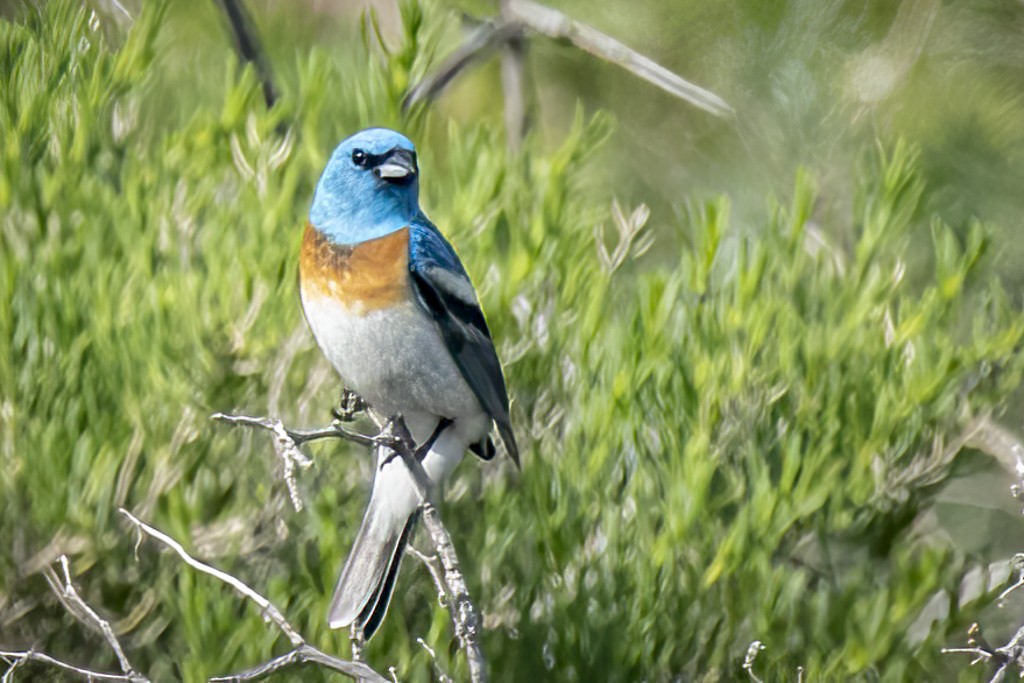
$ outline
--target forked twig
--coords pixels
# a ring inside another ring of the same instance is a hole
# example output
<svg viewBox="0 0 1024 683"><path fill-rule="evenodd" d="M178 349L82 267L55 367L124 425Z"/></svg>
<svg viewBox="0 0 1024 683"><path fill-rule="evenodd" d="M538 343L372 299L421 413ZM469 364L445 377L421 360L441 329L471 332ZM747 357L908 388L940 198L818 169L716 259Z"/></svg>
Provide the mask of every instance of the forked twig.
<svg viewBox="0 0 1024 683"><path fill-rule="evenodd" d="M131 683L148 683L150 680L135 670L128 659L109 622L104 619L82 599L72 582L69 563L65 554L58 558L62 577L58 575L53 569L48 567L45 574L47 582L69 612L78 620L88 627L97 629L101 632L117 658L123 673L119 674L95 671L64 662L44 653L33 650L21 651L0 650L0 659L9 665L0 682L9 683L14 680L14 671L30 660L56 667L69 672L77 674L87 680L127 681Z"/></svg>
<svg viewBox="0 0 1024 683"><path fill-rule="evenodd" d="M119 510L130 521L140 534L153 538L174 551L187 565L228 585L245 598L253 602L260 608L262 616L275 624L294 646L291 652L238 674L210 679L214 681L244 681L253 680L288 666L305 662L313 662L344 674L354 679L374 683L388 683L388 680L363 663L344 660L325 653L310 645L284 617L278 608L266 598L237 578L192 557L176 540L143 522L123 508Z"/></svg>
<svg viewBox="0 0 1024 683"><path fill-rule="evenodd" d="M1001 647L994 647L986 641L977 622L968 629L967 647L944 648L940 651L944 654L969 654L973 656L972 666L982 662L989 662L994 668L990 683L1003 683L1010 671L1011 666L1015 667L1019 677L1024 676L1024 626L1020 627L1009 641ZM990 420L988 416L983 416L972 422L972 429L966 442L1000 459L1005 466L1012 466L1018 480L1011 488L1012 495L1019 501L1024 500L1024 446L1010 433ZM1024 586L1024 553L1017 553L1010 561L1018 573L1018 579L997 597L999 607L1004 606L1006 598Z"/></svg>
<svg viewBox="0 0 1024 683"><path fill-rule="evenodd" d="M238 57L243 62L251 63L260 81L265 103L268 109L274 106L278 98L277 91L274 85L268 60L261 44L252 19L244 5L242 0L214 0L223 13L227 22Z"/></svg>
<svg viewBox="0 0 1024 683"><path fill-rule="evenodd" d="M464 69L473 62L483 58L499 47L503 48L503 77L506 97L514 100L506 111L507 121L516 129L509 131L510 143L515 144L513 133L521 133L523 117L521 97L522 63L522 42L525 31L529 30L555 40L566 40L577 48L621 67L669 93L721 118L730 118L736 115L731 106L716 94L689 81L612 37L559 11L530 0L502 0L500 17L480 26L433 71L412 87L403 102L403 109L408 109L418 102L435 98Z"/></svg>
<svg viewBox="0 0 1024 683"><path fill-rule="evenodd" d="M419 455L423 447L417 447L402 416L396 416L384 422L379 434L372 437L346 429L337 420L328 427L306 431L287 430L279 420L260 417L226 415L218 413L213 418L227 423L262 428L272 432L278 440L287 440L280 448L298 450L298 445L306 441L323 438L340 438L360 444L388 448L402 458L410 473L421 501L421 517L433 544L442 569L440 584L432 570L442 598L451 611L455 634L465 654L471 679L475 683L487 682L486 663L480 642L481 622L460 569L453 543L432 500L432 483L422 466Z"/></svg>
<svg viewBox="0 0 1024 683"><path fill-rule="evenodd" d="M719 96L685 79L628 46L588 25L575 20L563 13L531 0L507 0L507 15L532 30L551 38L567 40L575 46L606 61L613 63L671 94L688 102L718 117L729 118L735 115L734 110Z"/></svg>

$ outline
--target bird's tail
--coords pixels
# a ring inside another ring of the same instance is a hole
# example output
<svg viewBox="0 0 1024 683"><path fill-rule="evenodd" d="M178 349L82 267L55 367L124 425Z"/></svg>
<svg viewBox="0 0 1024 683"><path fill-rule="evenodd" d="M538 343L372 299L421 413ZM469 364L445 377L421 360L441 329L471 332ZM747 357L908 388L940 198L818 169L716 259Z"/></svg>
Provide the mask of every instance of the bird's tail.
<svg viewBox="0 0 1024 683"><path fill-rule="evenodd" d="M387 453L378 453L378 467L369 504L352 549L341 572L328 613L328 623L331 628L342 628L354 623L362 629L363 637L368 640L378 628L386 613L394 587L405 546L415 525L419 500L415 487L400 457L395 457L385 464L381 464Z"/></svg>

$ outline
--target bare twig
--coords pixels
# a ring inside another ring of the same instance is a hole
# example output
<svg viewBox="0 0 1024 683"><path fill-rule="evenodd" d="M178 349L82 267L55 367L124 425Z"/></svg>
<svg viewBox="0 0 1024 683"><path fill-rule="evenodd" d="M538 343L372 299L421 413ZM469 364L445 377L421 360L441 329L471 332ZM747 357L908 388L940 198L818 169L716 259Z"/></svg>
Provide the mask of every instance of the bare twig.
<svg viewBox="0 0 1024 683"><path fill-rule="evenodd" d="M507 15L532 30L554 39L565 39L577 47L606 61L616 64L637 76L690 103L716 116L727 118L734 116L734 111L723 99L711 92L692 83L617 40L563 13L530 0L508 0Z"/></svg>
<svg viewBox="0 0 1024 683"><path fill-rule="evenodd" d="M296 646L303 644L304 639L285 619L278 609L266 598L235 577L200 561L192 557L181 544L169 536L143 522L122 507L119 511L133 524L140 533L147 535L160 542L175 551L185 563L198 571L210 575L235 589L238 593L252 601L260 608L262 615L274 623L291 642Z"/></svg>
<svg viewBox="0 0 1024 683"><path fill-rule="evenodd" d="M434 71L423 78L409 90L402 102L403 111L407 111L420 102L435 99L460 72L475 61L486 57L495 49L506 42L512 37L521 33L521 26L505 21L483 23L474 29L464 42L455 49L449 55Z"/></svg>
<svg viewBox="0 0 1024 683"><path fill-rule="evenodd" d="M525 60L526 42L522 35L518 33L508 38L502 50L501 61L501 74L504 99L506 135L508 146L511 152L517 151L526 131L526 105ZM509 0L500 0L501 20L509 22L513 19Z"/></svg>
<svg viewBox="0 0 1024 683"><path fill-rule="evenodd" d="M242 0L215 0L226 18L239 59L252 64L261 83L264 99L267 107L271 108L277 100L277 94L272 77L270 67L257 35L253 22Z"/></svg>
<svg viewBox="0 0 1024 683"><path fill-rule="evenodd" d="M576 47L623 68L654 85L718 117L731 118L736 113L721 97L685 79L649 58L587 24L575 20L563 13L531 0L502 0L500 17L475 29L465 41L451 53L438 68L411 88L402 104L406 111L416 103L435 98L464 69L472 63L487 56L496 48L503 47L502 73L509 143L514 149L522 135L525 116L522 88L523 74L523 35L525 28L555 40L566 40Z"/></svg>
<svg viewBox="0 0 1024 683"><path fill-rule="evenodd" d="M119 674L95 671L64 662L44 653L33 650L21 651L0 650L0 659L9 665L0 682L9 683L13 681L15 670L29 661L33 661L53 666L78 675L88 680L128 681L130 683L149 683L149 679L137 672L128 659L109 622L98 615L81 597L72 582L68 559L64 554L57 559L62 571L63 580L52 568L47 568L45 576L50 586L70 613L88 627L97 629L101 632L118 659L123 673Z"/></svg>
<svg viewBox="0 0 1024 683"><path fill-rule="evenodd" d="M57 559L62 569L63 583L59 582L55 572L49 567L45 576L52 589L69 608L71 614L88 626L98 628L115 654L124 673L133 681L143 681L148 680L139 674L132 666L126 655L109 622L102 618L81 598L72 582L67 555L62 555Z"/></svg>
<svg viewBox="0 0 1024 683"><path fill-rule="evenodd" d="M237 578L192 557L176 540L143 522L123 508L119 511L130 521L140 534L151 537L173 550L187 565L228 585L241 595L254 603L260 608L262 616L276 625L295 647L289 653L241 673L212 679L214 681L245 681L252 680L294 664L313 662L347 675L357 680L375 683L388 683L386 679L363 663L347 661L327 654L308 644L298 632L284 617L278 608L266 598Z"/></svg>
<svg viewBox="0 0 1024 683"><path fill-rule="evenodd" d="M455 627L455 633L465 653L471 680L475 683L483 683L487 681L486 665L479 639L481 629L479 616L469 594L467 586L460 570L453 543L441 521L439 514L433 504L425 503L421 508L424 524L433 542L444 569L444 579L448 589L449 605L453 605L452 615Z"/></svg>
<svg viewBox="0 0 1024 683"><path fill-rule="evenodd" d="M761 679L754 673L754 663L758 655L765 647L761 641L755 640L749 646L746 653L742 667L747 673L753 683L763 683Z"/></svg>
<svg viewBox="0 0 1024 683"><path fill-rule="evenodd" d="M443 605L447 607L454 613L454 609L448 604L448 589L445 583L443 574L444 570L439 557L436 554L432 555L425 554L410 544L407 549L408 552L417 558L427 569L438 593L439 599Z"/></svg>
<svg viewBox="0 0 1024 683"><path fill-rule="evenodd" d="M364 445L388 448L403 460L411 475L421 501L421 515L442 567L442 581L438 581L432 570L442 598L448 606L453 619L455 634L465 654L472 683L483 683L487 681L486 664L480 642L481 623L460 569L453 543L432 501L433 485L420 461L424 451L429 449L431 441L419 446L414 441L403 418L399 416L383 421L379 435L372 437L345 429L338 420L325 428L303 431L287 430L279 420L261 417L231 416L218 413L213 418L227 423L266 429L274 433L282 448L298 449L298 445L306 441L323 438L340 438ZM432 439L439 435L436 430Z"/></svg>
<svg viewBox="0 0 1024 683"><path fill-rule="evenodd" d="M1002 607L1006 598L1019 589L1024 585L1024 553L1018 553L1010 560L1011 564L1018 573L1018 577L1016 582L999 594L996 602Z"/></svg>
<svg viewBox="0 0 1024 683"><path fill-rule="evenodd" d="M1001 647L992 647L983 636L979 624L975 623L968 629L967 647L941 649L942 654L969 654L973 656L971 666L984 662L992 664L994 668L990 683L1002 683L1006 678L1012 666L1016 668L1019 677L1024 676L1024 626L1020 627L1009 641ZM972 422L974 429L969 433L967 442L999 458L1005 466L1012 467L1017 476L1017 481L1011 488L1012 495L1019 501L1024 499L1024 446L1009 432L995 423L986 415ZM1010 561L1019 574L1017 580L997 597L999 606L1003 606L1007 597L1024 586L1024 553L1017 553Z"/></svg>
<svg viewBox="0 0 1024 683"><path fill-rule="evenodd" d="M322 429L303 431L286 430L281 421L268 418L216 413L210 419L231 424L265 429L271 431L275 436L274 447L283 464L283 474L293 507L297 511L303 510L303 504L295 477L295 468L308 469L314 462L300 451L299 445L313 440L342 437L365 445L373 443L373 439L344 429L338 421Z"/></svg>
<svg viewBox="0 0 1024 683"><path fill-rule="evenodd" d="M15 670L30 661L47 664L78 675L87 680L127 681L131 683L149 679L133 677L126 674L117 674L95 671L72 665L40 652L34 650L22 651L12 651L0 650L0 659L11 665L0 679L0 683L13 683Z"/></svg>
<svg viewBox="0 0 1024 683"><path fill-rule="evenodd" d="M968 647L960 648L944 648L940 651L944 654L960 653L965 654L971 654L974 658L971 663L972 666L982 662L991 662L995 667L992 677L988 679L990 683L1002 683L1005 679L1011 665L1015 666L1020 671L1024 670L1024 626L1019 629L1005 646L993 649L984 639L981 634L980 628L976 622L968 631Z"/></svg>
<svg viewBox="0 0 1024 683"><path fill-rule="evenodd" d="M347 661L327 654L320 650L307 644L303 643L288 653L240 673L223 677L217 677L210 679L210 683L251 681L290 666L305 663L314 663L346 675L360 682L381 683L392 683L377 673L364 663Z"/></svg>
<svg viewBox="0 0 1024 683"><path fill-rule="evenodd" d="M526 131L527 120L525 94L525 40L520 36L511 36L502 51L501 62L501 74L504 97L506 135L510 151L517 151Z"/></svg>

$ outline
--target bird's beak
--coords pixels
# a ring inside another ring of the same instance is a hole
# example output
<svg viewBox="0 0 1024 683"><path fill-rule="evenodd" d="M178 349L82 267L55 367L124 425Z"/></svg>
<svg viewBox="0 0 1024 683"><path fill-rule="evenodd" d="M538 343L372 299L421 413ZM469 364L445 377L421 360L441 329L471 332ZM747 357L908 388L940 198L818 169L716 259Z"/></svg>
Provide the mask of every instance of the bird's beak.
<svg viewBox="0 0 1024 683"><path fill-rule="evenodd" d="M406 149L395 149L390 152L383 162L376 166L373 170L374 175L381 179L392 182L400 182L404 180L410 180L416 176L417 170L415 155Z"/></svg>

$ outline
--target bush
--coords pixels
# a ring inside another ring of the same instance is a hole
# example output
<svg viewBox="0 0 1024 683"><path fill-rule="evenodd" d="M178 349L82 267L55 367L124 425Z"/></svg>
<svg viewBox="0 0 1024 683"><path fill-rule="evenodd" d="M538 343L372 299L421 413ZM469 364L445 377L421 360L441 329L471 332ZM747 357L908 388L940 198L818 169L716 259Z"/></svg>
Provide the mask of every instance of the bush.
<svg viewBox="0 0 1024 683"><path fill-rule="evenodd" d="M86 599L113 618L136 665L155 679L199 680L244 668L282 651L274 632L224 588L145 547L135 562L131 539L114 514L123 505L266 593L311 640L327 651L347 652L347 637L325 628L326 602L365 505L372 465L365 451L350 446L317 447L318 468L304 480L307 509L292 513L266 443L207 423L214 410L264 411L300 425L327 421L339 387L301 320L294 281L300 231L320 168L338 139L370 123L401 127L419 142L425 209L458 247L479 289L511 386L514 424L525 453L523 473L468 458L448 487L444 513L486 624L485 647L495 680L727 680L739 678L748 643L759 638L770 646L756 665L773 680L793 679L802 665L809 680L936 679L954 671L939 654L993 598L958 603L960 584L975 563L942 536L916 532L963 445L955 440L974 418L996 411L1021 380L1024 314L985 273L986 228L976 224L962 241L936 218L927 248L914 228L923 222L915 151L902 144L881 145L856 171L855 244L844 250L813 222L814 183L807 173L796 177L792 201L747 227L732 224L726 199L691 205L679 220L625 214L592 185L589 156L609 131L606 119L580 116L554 147L532 135L517 154L508 154L496 117L463 124L439 114L399 112L400 97L452 31L454 19L430 6L403 4L401 43L384 50L371 31L331 54L315 46L281 68L283 98L267 112L251 71L233 66L227 50L196 53L200 66L224 79L192 78L182 71L188 22L149 1L122 43L108 20L71 3L49 3L0 23L2 248L0 500L0 643L28 645L111 671L117 664L48 597L38 571L67 551ZM464 670L424 569L408 561L386 623L367 651L368 661L412 681ZM956 606L946 618L922 622L925 606L943 594ZM303 670L294 681L323 675Z"/></svg>

